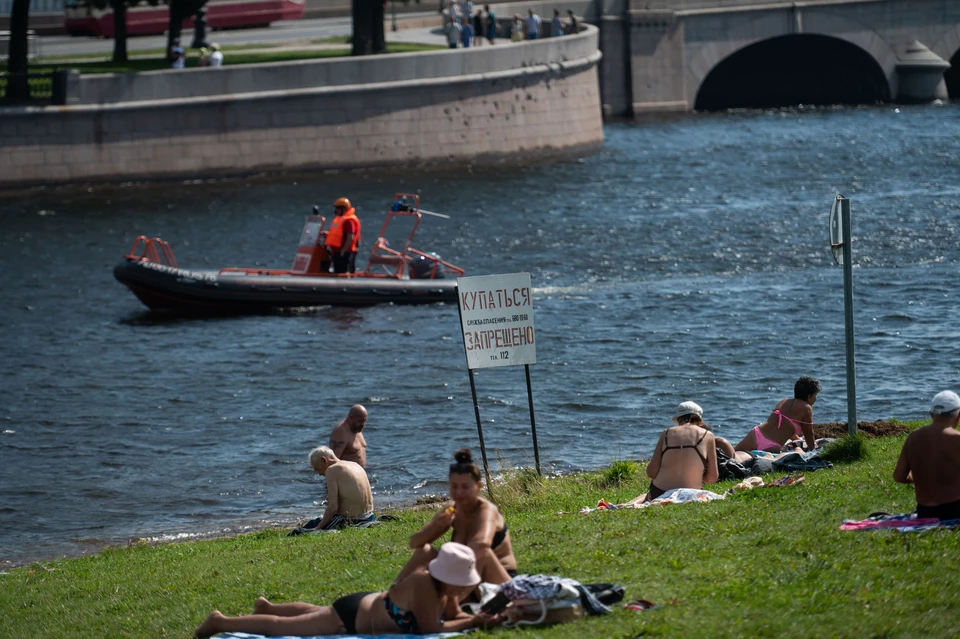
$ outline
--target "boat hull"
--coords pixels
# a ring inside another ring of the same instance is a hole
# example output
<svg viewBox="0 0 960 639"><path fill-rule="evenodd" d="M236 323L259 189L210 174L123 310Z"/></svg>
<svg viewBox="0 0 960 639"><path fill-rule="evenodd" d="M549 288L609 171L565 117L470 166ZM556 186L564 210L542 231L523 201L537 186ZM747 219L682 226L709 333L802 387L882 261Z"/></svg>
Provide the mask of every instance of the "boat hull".
<svg viewBox="0 0 960 639"><path fill-rule="evenodd" d="M114 277L127 287L150 309L195 313L221 314L266 312L275 309L329 305L361 307L385 303L404 304L428 304L456 301L456 279L403 279L371 276L316 276L238 273L209 270L188 270L136 259L125 259L114 267Z"/></svg>

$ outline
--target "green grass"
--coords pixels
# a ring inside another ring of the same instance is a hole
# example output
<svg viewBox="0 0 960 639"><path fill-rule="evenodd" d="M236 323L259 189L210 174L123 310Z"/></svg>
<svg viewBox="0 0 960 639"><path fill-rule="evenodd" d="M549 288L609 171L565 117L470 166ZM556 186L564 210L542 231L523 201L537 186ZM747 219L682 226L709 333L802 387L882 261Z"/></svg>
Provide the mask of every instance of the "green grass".
<svg viewBox="0 0 960 639"><path fill-rule="evenodd" d="M55 56L45 56L40 59L40 63L47 64L47 63L80 60L104 60L112 57L112 51L108 53L83 53ZM240 51L276 48L284 44L252 44L224 45L220 46L221 51ZM157 48L155 49L128 50L128 56L145 56L161 57L165 55L165 49ZM187 53L188 59L193 58L199 55L199 50L189 49Z"/></svg>
<svg viewBox="0 0 960 639"><path fill-rule="evenodd" d="M614 486L619 486L633 479L636 475L638 470L638 466L635 462L628 460L615 460L610 467L602 471L598 486L602 488Z"/></svg>
<svg viewBox="0 0 960 639"><path fill-rule="evenodd" d="M493 489L506 516L522 572L565 575L584 582L614 582L625 586L628 600L643 598L665 605L665 609L636 613L616 608L612 614L554 627L520 631L494 630L480 635L563 638L706 637L872 638L960 636L959 572L960 530L907 534L894 531L839 532L843 518L862 518L875 511L904 512L914 509L913 488L893 483L891 476L903 437L866 440L867 459L807 474L805 484L785 488L755 489L717 502L576 514L581 507L595 505L599 498L621 503L647 490L641 463L632 477L600 489L609 470L541 480L527 470L514 471ZM0 637L186 637L214 607L230 615L248 613L259 594L275 600L328 603L341 594L386 588L408 557L407 537L435 513L429 508L399 512L400 520L373 529L287 538L282 531L265 531L228 539L112 549L92 557L51 562L13 570L0 578ZM720 493L734 482L723 482L715 488Z"/></svg>
<svg viewBox="0 0 960 639"><path fill-rule="evenodd" d="M833 463L851 463L866 460L869 456L869 447L866 439L863 435L858 433L852 437L845 436L827 445L820 456L824 459Z"/></svg>
<svg viewBox="0 0 960 639"><path fill-rule="evenodd" d="M85 74L100 73L122 73L152 71L171 68L168 61L161 57L161 51L156 58L134 58L125 63L116 64L100 56L89 61L74 61L52 64L47 60L30 66L30 72L47 72L60 68L74 68ZM275 50L252 51L246 50L234 52L224 56L224 65L248 64L343 57L350 56L349 49ZM389 43L387 53L397 53L439 50L446 47L413 43ZM188 68L197 66L197 57L192 52L185 61ZM1 63L0 71L6 71L6 63Z"/></svg>

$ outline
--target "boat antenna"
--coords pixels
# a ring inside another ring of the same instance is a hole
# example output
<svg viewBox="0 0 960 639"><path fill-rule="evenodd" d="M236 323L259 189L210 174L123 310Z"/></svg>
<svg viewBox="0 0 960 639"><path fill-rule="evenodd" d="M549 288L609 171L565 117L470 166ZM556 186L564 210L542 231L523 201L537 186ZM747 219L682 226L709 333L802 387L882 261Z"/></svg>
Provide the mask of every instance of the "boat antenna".
<svg viewBox="0 0 960 639"><path fill-rule="evenodd" d="M420 213L438 217L445 219L450 219L450 216L443 214L438 213L425 210L421 208L419 211Z"/></svg>

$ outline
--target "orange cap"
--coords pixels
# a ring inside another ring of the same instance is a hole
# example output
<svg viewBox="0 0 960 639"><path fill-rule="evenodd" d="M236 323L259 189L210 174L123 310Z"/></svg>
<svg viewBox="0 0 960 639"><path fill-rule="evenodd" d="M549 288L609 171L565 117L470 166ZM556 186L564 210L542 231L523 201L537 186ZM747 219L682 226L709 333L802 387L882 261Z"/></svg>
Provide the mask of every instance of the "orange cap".
<svg viewBox="0 0 960 639"><path fill-rule="evenodd" d="M337 207L343 207L347 209L353 208L350 202L346 197L341 197L335 201L334 206Z"/></svg>

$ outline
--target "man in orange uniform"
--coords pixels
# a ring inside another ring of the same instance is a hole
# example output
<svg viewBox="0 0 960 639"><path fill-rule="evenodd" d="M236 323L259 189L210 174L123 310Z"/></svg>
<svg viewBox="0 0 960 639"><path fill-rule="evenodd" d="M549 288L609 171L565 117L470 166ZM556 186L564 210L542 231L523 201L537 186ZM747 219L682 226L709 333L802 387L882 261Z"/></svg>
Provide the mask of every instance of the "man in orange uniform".
<svg viewBox="0 0 960 639"><path fill-rule="evenodd" d="M326 247L332 259L335 273L355 273L355 261L360 240L361 224L348 198L338 198L334 205L335 218L331 221L331 225L326 237Z"/></svg>

